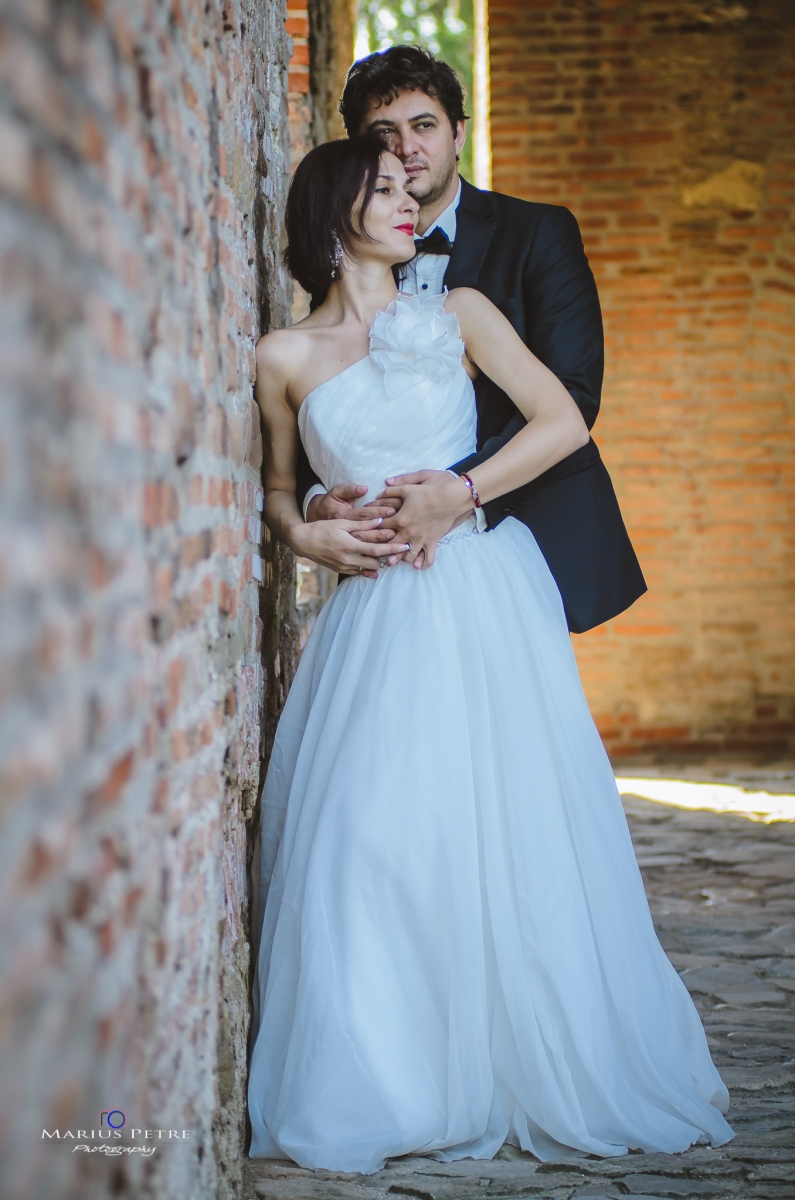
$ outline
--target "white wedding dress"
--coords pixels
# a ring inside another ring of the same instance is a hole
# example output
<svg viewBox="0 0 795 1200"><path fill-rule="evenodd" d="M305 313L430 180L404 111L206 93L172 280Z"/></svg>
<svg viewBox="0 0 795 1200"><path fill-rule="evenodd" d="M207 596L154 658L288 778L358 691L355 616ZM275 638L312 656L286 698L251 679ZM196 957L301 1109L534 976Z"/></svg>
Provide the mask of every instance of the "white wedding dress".
<svg viewBox="0 0 795 1200"><path fill-rule="evenodd" d="M404 563L381 571L377 580L349 578L329 598L310 636L281 718L263 795L262 904L255 1019L259 1021L250 1069L251 1157L289 1158L306 1167L373 1173L390 1157L413 1152L444 1160L493 1157L506 1140L547 1160L569 1148L602 1156L622 1155L630 1148L675 1153L698 1141L721 1145L733 1136L722 1114L729 1104L693 1002L657 940L611 766L585 703L558 589L529 529L510 516L492 531L478 533L472 518L441 541L434 567L420 572ZM299 412L299 427L311 464L323 483L368 482L368 498L384 488L385 476L423 468L446 468L475 449L476 412L473 386L462 365L457 319L443 311L444 296L400 297L372 323L369 355L310 392Z"/></svg>

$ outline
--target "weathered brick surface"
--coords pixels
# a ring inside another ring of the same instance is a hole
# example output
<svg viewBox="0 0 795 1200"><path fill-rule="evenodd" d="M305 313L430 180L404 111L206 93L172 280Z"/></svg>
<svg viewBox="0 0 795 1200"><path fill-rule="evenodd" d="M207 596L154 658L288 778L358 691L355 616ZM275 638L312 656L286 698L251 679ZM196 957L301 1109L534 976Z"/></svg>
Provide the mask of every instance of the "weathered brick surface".
<svg viewBox="0 0 795 1200"><path fill-rule="evenodd" d="M616 755L654 746L782 750L795 734L793 563L793 318L795 314L795 104L795 8L769 0L723 5L687 0L661 4L653 0L490 0L493 165L496 190L570 207L578 217L600 290L606 326L605 406L594 430L613 478L651 589L626 615L575 641L585 687L609 747Z"/></svg>
<svg viewBox="0 0 795 1200"><path fill-rule="evenodd" d="M259 542L260 438L252 396L255 340L262 328L285 321L290 290L279 263L282 207L288 168L285 13L278 0L108 0L87 4L24 0L6 8L0 47L6 89L0 110L0 145L3 399L0 420L1 491L0 755L2 759L4 972L0 1099L4 1198L129 1196L179 1200L232 1195L241 1168L249 968L247 858L261 764L292 669L294 566L287 552ZM100 1109L125 1109L134 1127L191 1130L184 1145L159 1145L151 1157L71 1153L71 1145L41 1142L42 1129L96 1130Z"/></svg>

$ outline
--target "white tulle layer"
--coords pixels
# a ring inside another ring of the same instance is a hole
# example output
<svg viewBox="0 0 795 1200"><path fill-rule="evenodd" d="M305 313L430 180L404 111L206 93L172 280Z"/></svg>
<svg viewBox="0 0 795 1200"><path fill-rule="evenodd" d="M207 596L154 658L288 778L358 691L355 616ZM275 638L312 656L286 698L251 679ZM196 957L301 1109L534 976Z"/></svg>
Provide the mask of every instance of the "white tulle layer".
<svg viewBox="0 0 795 1200"><path fill-rule="evenodd" d="M699 1140L721 1145L733 1135L724 1118L729 1096L710 1058L698 1012L656 938L613 774L582 694L558 591L530 531L510 517L491 533L456 530L428 572L399 565L375 581L349 580L338 589L318 618L284 710L264 794L263 884L268 890L259 960L261 1019L250 1071L251 1157L289 1157L305 1167L374 1173L390 1157L417 1151L440 1159L491 1158L506 1140L549 1160L565 1147L610 1157L634 1148L674 1153Z"/></svg>

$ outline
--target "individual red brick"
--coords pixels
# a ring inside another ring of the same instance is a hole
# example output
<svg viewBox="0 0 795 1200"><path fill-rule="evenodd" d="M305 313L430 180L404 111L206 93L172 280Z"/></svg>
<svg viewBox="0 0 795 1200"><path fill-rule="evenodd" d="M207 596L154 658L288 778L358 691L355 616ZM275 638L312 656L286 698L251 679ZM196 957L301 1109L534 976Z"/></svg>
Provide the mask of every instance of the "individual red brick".
<svg viewBox="0 0 795 1200"><path fill-rule="evenodd" d="M288 76L288 85L290 93L309 93L309 71L303 71L298 67L290 70Z"/></svg>
<svg viewBox="0 0 795 1200"><path fill-rule="evenodd" d="M224 579L219 582L219 595L218 606L221 611L233 618L236 616L237 608L237 594L236 590L230 587Z"/></svg>

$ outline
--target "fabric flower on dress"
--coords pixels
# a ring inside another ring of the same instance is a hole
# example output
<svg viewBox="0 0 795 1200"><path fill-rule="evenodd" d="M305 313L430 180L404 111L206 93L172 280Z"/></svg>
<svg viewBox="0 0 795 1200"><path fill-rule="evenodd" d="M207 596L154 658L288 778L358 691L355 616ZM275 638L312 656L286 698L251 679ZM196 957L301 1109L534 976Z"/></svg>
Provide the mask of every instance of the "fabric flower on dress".
<svg viewBox="0 0 795 1200"><path fill-rule="evenodd" d="M384 373L384 384L388 397L393 398L403 392L410 382L405 376L415 376L417 383L438 383L460 368L464 347L455 313L446 313L443 306L447 296L446 288L443 294L426 296L399 294L386 310L379 310L370 329L370 357Z"/></svg>

